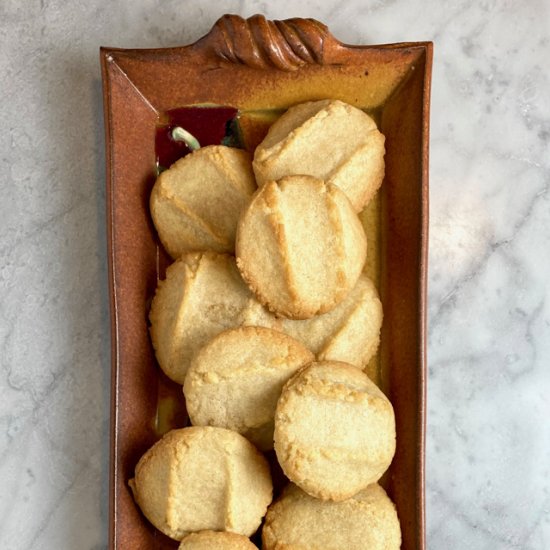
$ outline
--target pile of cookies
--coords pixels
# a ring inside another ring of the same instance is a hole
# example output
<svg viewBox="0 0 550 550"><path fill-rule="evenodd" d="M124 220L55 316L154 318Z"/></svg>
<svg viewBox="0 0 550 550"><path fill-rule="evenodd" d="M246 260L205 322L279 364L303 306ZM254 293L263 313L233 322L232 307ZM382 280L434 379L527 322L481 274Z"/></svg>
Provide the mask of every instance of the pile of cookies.
<svg viewBox="0 0 550 550"><path fill-rule="evenodd" d="M395 452L395 420L392 404L363 371L378 349L383 308L374 284L364 273L368 242L358 215L379 189L384 176L384 137L368 114L341 101L323 100L293 106L273 124L251 159L247 151L223 146L206 146L177 161L158 177L150 199L151 213L162 244L174 260L157 289L150 312L151 336L159 366L173 380L182 385L192 427L170 431L141 457L130 485L143 513L156 528L180 543L182 549L255 549L249 538L262 524L263 549L399 549L402 540L395 507L377 482L388 468ZM263 453L272 451L290 483L274 503L270 466Z"/></svg>

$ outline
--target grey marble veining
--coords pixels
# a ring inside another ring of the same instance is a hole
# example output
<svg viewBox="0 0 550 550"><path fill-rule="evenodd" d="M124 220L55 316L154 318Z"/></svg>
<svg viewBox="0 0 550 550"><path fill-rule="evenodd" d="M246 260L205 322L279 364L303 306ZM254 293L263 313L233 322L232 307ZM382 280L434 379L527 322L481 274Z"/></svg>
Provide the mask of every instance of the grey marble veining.
<svg viewBox="0 0 550 550"><path fill-rule="evenodd" d="M545 550L550 547L550 307L549 299L550 261L550 85L547 66L550 53L550 5L543 0L522 3L499 1L406 2L402 0L269 2L242 1L196 2L167 0L66 2L59 0L0 0L0 336L0 548L7 550L98 549L107 545L108 412L110 367L105 235L103 134L98 45L153 47L186 44L203 35L221 13L264 14L272 19L309 15L327 23L335 36L348 43L379 43L409 40L435 41L431 131L431 212L429 316L429 383L426 481L428 549Z"/></svg>

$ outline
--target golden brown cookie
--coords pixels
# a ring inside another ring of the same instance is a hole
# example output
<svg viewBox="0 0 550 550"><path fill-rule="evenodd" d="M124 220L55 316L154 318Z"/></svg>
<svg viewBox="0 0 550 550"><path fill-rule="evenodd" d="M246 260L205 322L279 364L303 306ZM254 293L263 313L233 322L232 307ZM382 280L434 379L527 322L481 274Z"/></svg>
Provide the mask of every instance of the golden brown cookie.
<svg viewBox="0 0 550 550"><path fill-rule="evenodd" d="M401 530L394 504L379 485L375 483L350 498L339 502L327 502L313 498L294 485L289 485L280 498L269 507L262 532L263 550L398 550L401 546Z"/></svg>
<svg viewBox="0 0 550 550"><path fill-rule="evenodd" d="M310 176L288 176L277 182L266 183L255 195L239 221L236 245L237 265L243 277L260 301L275 313L291 318L304 319L330 310L343 300L358 280L366 258L367 241L363 228L349 201L341 190L337 187Z"/></svg>
<svg viewBox="0 0 550 550"><path fill-rule="evenodd" d="M221 145L217 146L212 145L199 149L177 161L167 170L161 173L153 188L150 200L150 209L153 220L161 241L168 253L175 259L188 251L210 250L221 252L233 252L237 222L241 212L248 203L256 187L252 171L250 155L246 151Z"/></svg>
<svg viewBox="0 0 550 550"><path fill-rule="evenodd" d="M391 403L378 387L359 369L345 363L325 361L311 364L301 370L287 382L278 402L275 417L274 446L280 465L289 479L309 494L319 499L339 501L350 497L380 478L389 466L395 451L395 419Z"/></svg>
<svg viewBox="0 0 550 550"><path fill-rule="evenodd" d="M263 450L273 449L273 419L277 402L284 384L297 370L314 359L313 354L300 343L286 334L266 328L247 326L222 332L207 343L195 356L185 378L184 390L187 408L191 422L195 425L207 425L223 427L239 432Z"/></svg>
<svg viewBox="0 0 550 550"><path fill-rule="evenodd" d="M278 326L278 321L258 303L242 280L236 267L234 258L228 255L206 252L187 254L167 268L165 280L160 282L153 300L150 313L151 336L157 359L164 372L173 380L183 385L193 354L210 339L225 329L243 325Z"/></svg>
<svg viewBox="0 0 550 550"><path fill-rule="evenodd" d="M258 528L272 498L272 484L268 464L264 457L246 438L235 432L221 428L207 427L190 427L169 432L143 455L135 468L135 478L129 482L136 501L144 514L155 527L173 539L180 540L190 532L204 530L223 530L249 536Z"/></svg>
<svg viewBox="0 0 550 550"><path fill-rule="evenodd" d="M337 186L345 192L358 213L372 198L382 183L384 175L385 138L378 130L375 121L360 109L337 100L322 100L320 101L303 103L290 108L272 126L264 139L255 150L253 165L257 181L259 186L291 174L306 174L320 178Z"/></svg>
<svg viewBox="0 0 550 550"><path fill-rule="evenodd" d="M234 533L221 531L201 531L196 533L192 533L183 538L179 546L178 550L257 550L257 547L246 537Z"/></svg>
<svg viewBox="0 0 550 550"><path fill-rule="evenodd" d="M383 317L382 306L376 288L373 283L366 275L362 274L353 289L344 300L335 308L329 312L306 320L298 320L282 319L282 326L283 331L301 342L316 355L318 360L327 360L347 362L359 368L364 369L377 350L380 342L380 333Z"/></svg>

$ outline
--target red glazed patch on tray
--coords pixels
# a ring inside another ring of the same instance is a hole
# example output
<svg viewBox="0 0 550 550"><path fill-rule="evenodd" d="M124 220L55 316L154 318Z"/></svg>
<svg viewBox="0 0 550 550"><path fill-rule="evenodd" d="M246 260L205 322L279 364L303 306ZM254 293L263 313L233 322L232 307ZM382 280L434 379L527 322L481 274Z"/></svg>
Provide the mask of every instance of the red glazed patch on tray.
<svg viewBox="0 0 550 550"><path fill-rule="evenodd" d="M162 123L157 127L155 144L157 164L157 168L159 172L171 166L174 162L192 152L192 148L184 141L177 141L172 137L173 128L180 127L196 138L201 146L225 144L234 146L238 144L236 133L236 122L238 110L232 107L222 106L194 106L174 109L165 112Z"/></svg>

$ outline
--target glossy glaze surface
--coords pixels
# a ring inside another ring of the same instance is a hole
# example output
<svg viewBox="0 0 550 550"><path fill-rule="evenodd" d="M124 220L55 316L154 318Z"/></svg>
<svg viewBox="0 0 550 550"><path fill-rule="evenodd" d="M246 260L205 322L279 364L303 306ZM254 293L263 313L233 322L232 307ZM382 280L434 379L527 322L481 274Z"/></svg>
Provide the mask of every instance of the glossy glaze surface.
<svg viewBox="0 0 550 550"><path fill-rule="evenodd" d="M103 49L101 53L107 138L108 185L111 294L114 345L113 352L111 546L119 548L134 547L139 544L159 544L159 535L139 515L126 484L141 453L159 436L151 424L158 415L158 374L147 332L147 306L158 278L163 276L163 266L157 261L159 250L146 208L152 177L152 163L156 158L152 134L159 117L164 117L166 107L211 103L235 107L242 112L282 110L300 101L336 97L364 109L376 112L386 139L386 174L380 201L379 226L372 231L381 238L373 256L385 312L381 352L381 372L375 372L396 410L397 452L384 482L401 518L404 549L424 548L425 317L428 204L428 139L431 62L431 43L407 43L393 46L349 47L335 39L325 25L305 18L273 23L258 15L246 20L236 16L224 16L215 24L209 34L190 47L161 51ZM259 138L268 126L253 118L247 132ZM183 78L189 86L181 88Z"/></svg>

